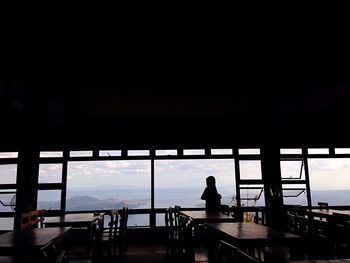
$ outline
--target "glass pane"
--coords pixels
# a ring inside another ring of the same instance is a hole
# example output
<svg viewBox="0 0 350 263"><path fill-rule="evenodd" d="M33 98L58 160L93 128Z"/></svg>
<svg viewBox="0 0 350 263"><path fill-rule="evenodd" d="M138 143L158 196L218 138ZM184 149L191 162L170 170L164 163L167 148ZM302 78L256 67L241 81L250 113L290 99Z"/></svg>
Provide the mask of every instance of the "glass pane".
<svg viewBox="0 0 350 263"><path fill-rule="evenodd" d="M305 180L305 171L304 167L303 162L302 160L289 160L287 161L282 161L280 162L281 170L281 178L284 180Z"/></svg>
<svg viewBox="0 0 350 263"><path fill-rule="evenodd" d="M240 190L241 206L264 206L265 204L264 196L263 185L240 185Z"/></svg>
<svg viewBox="0 0 350 263"><path fill-rule="evenodd" d="M177 150L156 150L156 155L159 156L175 155L177 155Z"/></svg>
<svg viewBox="0 0 350 263"><path fill-rule="evenodd" d="M335 148L335 154L350 154L350 148Z"/></svg>
<svg viewBox="0 0 350 263"><path fill-rule="evenodd" d="M0 230L13 230L14 228L14 217L1 217L0 220Z"/></svg>
<svg viewBox="0 0 350 263"><path fill-rule="evenodd" d="M280 153L283 154L302 154L302 149L280 149Z"/></svg>
<svg viewBox="0 0 350 263"><path fill-rule="evenodd" d="M48 158L52 157L50 158L57 157L63 157L63 152L61 151L56 151L54 152L40 152L40 157L44 158Z"/></svg>
<svg viewBox="0 0 350 263"><path fill-rule="evenodd" d="M240 179L262 179L261 170L261 160L247 161L244 160L240 161L239 162L240 168L239 166L240 172Z"/></svg>
<svg viewBox="0 0 350 263"><path fill-rule="evenodd" d="M200 199L202 193L206 186L206 176L213 175L216 179L216 184L218 192L222 195L221 203L224 204L231 205L233 195L235 195L235 184L234 159L215 159L197 160L191 159L189 160L155 160L155 207L160 208L165 208L176 204L188 208L200 207L204 208L205 204L204 200Z"/></svg>
<svg viewBox="0 0 350 263"><path fill-rule="evenodd" d="M91 157L93 156L93 152L91 151L70 151L70 157Z"/></svg>
<svg viewBox="0 0 350 263"><path fill-rule="evenodd" d="M68 163L67 193L66 206L67 211L102 210L119 209L126 205L131 209L138 208L150 208L151 204L150 201L151 191L150 187L151 183L151 162L148 160L139 160L121 161L95 161L73 162Z"/></svg>
<svg viewBox="0 0 350 263"><path fill-rule="evenodd" d="M15 184L16 182L17 168L17 164L6 164L4 165L0 165L0 184Z"/></svg>
<svg viewBox="0 0 350 263"><path fill-rule="evenodd" d="M225 154L229 155L233 154L233 150L231 149L211 149L211 154L214 155L227 155Z"/></svg>
<svg viewBox="0 0 350 263"><path fill-rule="evenodd" d="M307 198L306 185L304 184L282 184L282 190L284 198L283 199L284 204L289 205L301 205L306 206L307 204Z"/></svg>
<svg viewBox="0 0 350 263"><path fill-rule="evenodd" d="M183 151L183 155L203 155L205 154L205 150L201 149L202 150L185 150Z"/></svg>
<svg viewBox="0 0 350 263"><path fill-rule="evenodd" d="M129 150L128 152L128 156L148 156L150 155L150 151L148 150Z"/></svg>
<svg viewBox="0 0 350 263"><path fill-rule="evenodd" d="M327 148L309 148L308 150L308 154L329 154L329 149Z"/></svg>
<svg viewBox="0 0 350 263"><path fill-rule="evenodd" d="M318 202L322 202L324 201L329 203L329 205L350 205L350 158L337 158L333 159L329 158L308 158L310 185L311 193L312 205L317 205Z"/></svg>
<svg viewBox="0 0 350 263"><path fill-rule="evenodd" d="M18 158L18 152L0 152L0 158Z"/></svg>
<svg viewBox="0 0 350 263"><path fill-rule="evenodd" d="M39 190L38 193L37 208L39 209L54 210L58 210L60 209L61 191L62 190Z"/></svg>
<svg viewBox="0 0 350 263"><path fill-rule="evenodd" d="M156 216L156 226L165 226L165 214L163 213L157 213Z"/></svg>
<svg viewBox="0 0 350 263"><path fill-rule="evenodd" d="M7 189L5 190L0 190L0 212L14 212L16 207L16 190L14 189Z"/></svg>
<svg viewBox="0 0 350 263"><path fill-rule="evenodd" d="M60 163L55 163L53 164L40 164L39 167L39 183L61 183L62 181L62 169L63 165Z"/></svg>
<svg viewBox="0 0 350 263"><path fill-rule="evenodd" d="M131 227L144 226L148 226L150 225L149 220L149 214L129 214L128 219L128 226Z"/></svg>
<svg viewBox="0 0 350 263"><path fill-rule="evenodd" d="M117 156L121 156L121 150L113 150L107 151L109 150L105 150L103 151L99 151L99 156L112 156L110 157Z"/></svg>
<svg viewBox="0 0 350 263"><path fill-rule="evenodd" d="M259 155L260 153L260 149L239 149L238 151L240 155Z"/></svg>

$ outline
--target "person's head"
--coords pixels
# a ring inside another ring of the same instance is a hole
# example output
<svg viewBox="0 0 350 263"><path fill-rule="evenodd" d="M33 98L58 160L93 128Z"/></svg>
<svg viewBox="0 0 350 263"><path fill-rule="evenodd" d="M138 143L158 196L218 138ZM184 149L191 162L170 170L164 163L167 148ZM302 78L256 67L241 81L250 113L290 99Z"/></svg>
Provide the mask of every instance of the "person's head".
<svg viewBox="0 0 350 263"><path fill-rule="evenodd" d="M206 178L206 182L207 186L215 186L215 177L213 176L209 176Z"/></svg>

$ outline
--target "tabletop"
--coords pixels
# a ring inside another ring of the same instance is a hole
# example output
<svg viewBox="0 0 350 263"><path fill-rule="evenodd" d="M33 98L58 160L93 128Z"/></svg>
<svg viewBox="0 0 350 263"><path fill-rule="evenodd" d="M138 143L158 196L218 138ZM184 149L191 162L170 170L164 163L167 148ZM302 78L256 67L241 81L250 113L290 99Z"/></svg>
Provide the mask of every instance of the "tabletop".
<svg viewBox="0 0 350 263"><path fill-rule="evenodd" d="M71 227L55 227L51 228L37 228L20 230L16 230L10 231L0 235L0 255L12 255L20 250L22 254L22 252L36 249L39 249L54 240L57 240L68 236L71 229Z"/></svg>
<svg viewBox="0 0 350 263"><path fill-rule="evenodd" d="M249 247L277 246L292 246L301 244L305 239L304 237L283 231L271 228L263 225L250 222L237 222L233 223L206 223L207 229L225 241L232 242L240 246Z"/></svg>
<svg viewBox="0 0 350 263"><path fill-rule="evenodd" d="M62 216L56 217L49 217L45 218L44 224L46 225L49 224L54 224L59 223L63 224L78 223L82 223L87 222L87 223L96 221L97 219L98 221L99 216L92 213L80 213L78 214L66 214Z"/></svg>
<svg viewBox="0 0 350 263"><path fill-rule="evenodd" d="M199 223L212 222L234 222L235 220L235 218L229 215L221 213L222 212L209 212L201 210L197 211L181 211L180 213L190 218L195 222Z"/></svg>
<svg viewBox="0 0 350 263"><path fill-rule="evenodd" d="M290 263L350 263L350 259L333 259L331 260L312 260L296 261L290 261Z"/></svg>
<svg viewBox="0 0 350 263"><path fill-rule="evenodd" d="M350 215L350 210L345 210L327 209L313 208L311 209L307 209L307 211L311 214L315 216L320 216L331 217L333 214L334 213L349 215Z"/></svg>

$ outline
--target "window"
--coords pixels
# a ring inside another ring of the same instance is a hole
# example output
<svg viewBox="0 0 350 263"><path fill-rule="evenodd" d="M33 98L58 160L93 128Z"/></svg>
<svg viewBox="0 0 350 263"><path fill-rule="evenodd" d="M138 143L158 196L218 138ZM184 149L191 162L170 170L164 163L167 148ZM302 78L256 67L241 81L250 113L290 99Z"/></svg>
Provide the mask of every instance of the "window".
<svg viewBox="0 0 350 263"><path fill-rule="evenodd" d="M40 158L53 158L57 157L55 158L63 157L63 152L61 151L57 151L43 152L44 151L40 152Z"/></svg>
<svg viewBox="0 0 350 263"><path fill-rule="evenodd" d="M66 211L101 210L119 209L125 205L131 209L140 208L150 209L151 205L151 162L148 160L120 160L116 161L72 161L68 163L68 169L66 207ZM129 224L136 224L135 220L141 217L129 215ZM149 219L146 215L142 222L138 222L137 225L149 225Z"/></svg>
<svg viewBox="0 0 350 263"><path fill-rule="evenodd" d="M62 181L62 163L51 163L49 164L40 164L39 167L39 183L61 183Z"/></svg>
<svg viewBox="0 0 350 263"><path fill-rule="evenodd" d="M264 186L261 184L254 184L252 185L240 185L240 192L241 206L263 206L265 205L264 194L264 190L263 192Z"/></svg>
<svg viewBox="0 0 350 263"><path fill-rule="evenodd" d="M18 152L0 152L0 159L2 159L0 166L0 183L1 187L0 192L0 230L13 230L14 214L16 206L16 199L17 185L16 187L17 179L17 164ZM9 213L13 213L13 216L9 216Z"/></svg>
<svg viewBox="0 0 350 263"><path fill-rule="evenodd" d="M305 166L303 158L281 158L280 163L281 174L282 184L282 190L283 200L284 204L291 205L308 205L307 196L307 192L305 172Z"/></svg>
<svg viewBox="0 0 350 263"><path fill-rule="evenodd" d="M6 189L4 190L0 190L0 212L13 212L15 211L16 201L16 189ZM2 229L1 227L0 229Z"/></svg>
<svg viewBox="0 0 350 263"><path fill-rule="evenodd" d="M291 149L280 149L280 154L302 154L302 150L300 149L293 149L289 148Z"/></svg>
<svg viewBox="0 0 350 263"><path fill-rule="evenodd" d="M259 160L241 160L239 161L240 169L240 178L241 180L246 179L262 179L261 168L261 161Z"/></svg>
<svg viewBox="0 0 350 263"><path fill-rule="evenodd" d="M171 155L176 156L177 154L177 150L156 150L156 155L159 156L169 156Z"/></svg>
<svg viewBox="0 0 350 263"><path fill-rule="evenodd" d="M99 151L99 156L102 156L100 157L105 156L112 157L117 156L121 156L121 150L102 150L104 151Z"/></svg>
<svg viewBox="0 0 350 263"><path fill-rule="evenodd" d="M232 198L235 194L235 184L234 161L233 159L208 159L202 160L191 159L187 160L155 160L155 208L165 208L170 206L179 205L182 207L204 207L205 203L200 198L203 191L206 186L206 176L213 175L216 179L216 184L218 191L222 196L222 204L232 205Z"/></svg>
<svg viewBox="0 0 350 263"><path fill-rule="evenodd" d="M211 154L214 155L231 155L233 154L233 150L231 149L211 149Z"/></svg>
<svg viewBox="0 0 350 263"><path fill-rule="evenodd" d="M206 152L202 149L199 149L195 150L184 150L183 153L185 155L204 155L205 153Z"/></svg>
<svg viewBox="0 0 350 263"><path fill-rule="evenodd" d="M330 158L310 158L308 161L309 166L310 188L311 189L312 205L317 205L318 202L327 202L331 205L349 205L350 201L350 158L338 158L334 159Z"/></svg>
<svg viewBox="0 0 350 263"><path fill-rule="evenodd" d="M240 149L238 150L239 154L240 155L259 155L260 153L260 149Z"/></svg>
<svg viewBox="0 0 350 263"><path fill-rule="evenodd" d="M309 148L308 150L308 154L329 154L329 149L327 148Z"/></svg>
<svg viewBox="0 0 350 263"><path fill-rule="evenodd" d="M93 154L92 151L70 151L70 157L92 157Z"/></svg>
<svg viewBox="0 0 350 263"><path fill-rule="evenodd" d="M305 176L304 163L303 159L283 159L280 161L281 175L282 180L305 180Z"/></svg>
<svg viewBox="0 0 350 263"><path fill-rule="evenodd" d="M335 148L335 154L350 154L350 148Z"/></svg>
<svg viewBox="0 0 350 263"><path fill-rule="evenodd" d="M150 155L150 151L148 150L129 150L128 152L128 156L148 156Z"/></svg>
<svg viewBox="0 0 350 263"><path fill-rule="evenodd" d="M40 209L60 210L62 202L61 197L62 189L66 186L62 184L63 180L63 151L53 151L47 152L41 151L40 154L39 172L38 179L38 185L37 204L37 208ZM48 159L50 158L58 158L56 159Z"/></svg>
<svg viewBox="0 0 350 263"><path fill-rule="evenodd" d="M61 190L39 190L38 193L37 203L37 207L38 209L55 210L60 210L61 208Z"/></svg>
<svg viewBox="0 0 350 263"><path fill-rule="evenodd" d="M302 205L306 206L307 204L307 199L306 184L282 184L282 193L284 198L283 199L284 204L289 205Z"/></svg>
<svg viewBox="0 0 350 263"><path fill-rule="evenodd" d="M4 165L0 165L0 184L16 184L17 172L17 164L2 164Z"/></svg>
<svg viewBox="0 0 350 263"><path fill-rule="evenodd" d="M18 158L18 152L0 152L0 158Z"/></svg>

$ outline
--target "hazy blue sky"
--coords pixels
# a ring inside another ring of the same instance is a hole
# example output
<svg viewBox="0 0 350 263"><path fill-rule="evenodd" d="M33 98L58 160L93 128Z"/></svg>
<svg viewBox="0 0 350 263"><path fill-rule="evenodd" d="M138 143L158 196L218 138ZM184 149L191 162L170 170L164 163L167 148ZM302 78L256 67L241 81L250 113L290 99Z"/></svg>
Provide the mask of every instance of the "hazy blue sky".
<svg viewBox="0 0 350 263"><path fill-rule="evenodd" d="M82 162L69 162L68 184L80 187L112 185L140 187L150 183L150 161L144 160L139 160L135 161L104 161ZM227 185L233 183L232 178L234 174L233 159L219 159L217 160L159 160L155 161L156 184L159 187L196 187L205 185L204 180L206 176L211 175L218 176L217 183L218 187ZM310 178L312 189L350 189L350 159L343 158L325 159L314 159L310 158L308 162L309 164ZM62 164L42 164L40 167L40 182L55 182L59 181L62 168ZM245 178L255 178L261 176L260 166L253 162L241 162L241 176ZM16 173L16 165L0 165L0 183L15 183ZM283 172L287 174L295 174L299 166L291 163L283 167Z"/></svg>

